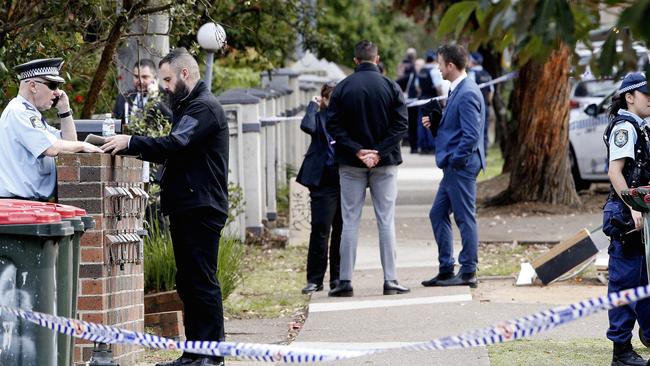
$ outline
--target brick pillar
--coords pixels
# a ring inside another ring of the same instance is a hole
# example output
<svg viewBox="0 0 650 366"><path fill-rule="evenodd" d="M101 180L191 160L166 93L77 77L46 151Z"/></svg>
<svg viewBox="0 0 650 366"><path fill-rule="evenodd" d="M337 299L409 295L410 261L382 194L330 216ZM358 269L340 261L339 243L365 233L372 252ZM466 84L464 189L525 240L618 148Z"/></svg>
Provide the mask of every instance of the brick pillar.
<svg viewBox="0 0 650 366"><path fill-rule="evenodd" d="M144 281L142 257L142 242L136 234L141 233L145 198L141 193L142 162L136 159L105 154L62 154L57 160L59 202L83 208L96 220L96 229L86 232L81 241L81 249L78 302L78 316L81 320L99 323L140 332L144 332ZM113 350L116 362L123 366L133 365L143 353L142 347L114 345ZM78 366L83 365L91 357L93 343L84 340L75 339L74 363Z"/></svg>

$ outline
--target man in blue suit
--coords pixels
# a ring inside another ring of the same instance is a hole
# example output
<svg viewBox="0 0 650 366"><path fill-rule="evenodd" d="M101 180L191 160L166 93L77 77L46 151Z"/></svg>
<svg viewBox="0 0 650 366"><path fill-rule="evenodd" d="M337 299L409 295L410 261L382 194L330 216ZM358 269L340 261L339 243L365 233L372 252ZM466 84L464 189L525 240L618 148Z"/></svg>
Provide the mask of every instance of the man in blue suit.
<svg viewBox="0 0 650 366"><path fill-rule="evenodd" d="M439 125L435 141L437 166L443 170L443 177L429 215L439 254L439 272L437 276L422 282L423 286L463 286L477 287L476 269L478 261L478 238L476 218L476 178L480 170L485 168L485 156L483 140L486 107L480 90L475 82L468 78L465 70L468 58L467 52L461 45L444 45L437 51L440 70L444 79L450 81L451 85L446 107ZM450 218L452 211L461 234L462 248L458 259L461 266L459 272L454 276L453 237ZM429 123L428 119L424 119L423 123Z"/></svg>

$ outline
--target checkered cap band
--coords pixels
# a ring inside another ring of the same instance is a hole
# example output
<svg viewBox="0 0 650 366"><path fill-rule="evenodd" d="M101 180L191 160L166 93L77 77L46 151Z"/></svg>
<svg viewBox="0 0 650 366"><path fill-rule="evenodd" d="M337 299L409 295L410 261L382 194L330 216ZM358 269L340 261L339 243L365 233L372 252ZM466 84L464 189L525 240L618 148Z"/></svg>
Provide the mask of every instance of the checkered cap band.
<svg viewBox="0 0 650 366"><path fill-rule="evenodd" d="M29 78L41 76L46 76L50 75L57 76L59 75L59 69L56 67L44 67L40 68L36 68L25 71L19 74L20 81Z"/></svg>
<svg viewBox="0 0 650 366"><path fill-rule="evenodd" d="M634 90L643 86L647 85L647 81L644 80L644 81L631 85L628 86L619 90L618 93L618 94L622 94L629 91Z"/></svg>

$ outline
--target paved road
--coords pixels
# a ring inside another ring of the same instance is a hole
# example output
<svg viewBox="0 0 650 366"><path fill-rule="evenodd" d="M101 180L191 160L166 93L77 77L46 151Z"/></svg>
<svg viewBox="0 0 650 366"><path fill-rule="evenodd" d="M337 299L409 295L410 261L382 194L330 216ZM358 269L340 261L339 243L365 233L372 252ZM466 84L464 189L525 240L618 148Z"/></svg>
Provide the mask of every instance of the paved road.
<svg viewBox="0 0 650 366"><path fill-rule="evenodd" d="M356 268L353 280L355 296L351 298L328 298L326 292L315 293L311 298L309 316L294 345L326 348L391 347L412 342L426 341L439 337L453 335L538 311L560 304L571 303L587 297L602 295L606 288L599 286L568 287L564 285L547 287L514 288L511 281L490 281L481 283L476 291L465 287L448 288L424 288L418 282L437 274L437 252L428 218L428 211L442 175L440 170L433 167L433 156L405 155L405 163L400 167L398 203L396 213L398 247L397 254L398 275L401 282L412 288L412 293L405 295L381 296L383 277L380 265L376 223L371 205L364 208ZM480 240L507 241L557 241L573 234L583 227L594 228L599 225L600 215L567 215L518 218L479 217ZM461 350L438 352L392 352L336 363L345 365L490 365L486 348L472 348ZM606 314L602 313L576 323L538 336L557 339L578 338L602 338L607 324ZM457 242L456 251L461 250Z"/></svg>

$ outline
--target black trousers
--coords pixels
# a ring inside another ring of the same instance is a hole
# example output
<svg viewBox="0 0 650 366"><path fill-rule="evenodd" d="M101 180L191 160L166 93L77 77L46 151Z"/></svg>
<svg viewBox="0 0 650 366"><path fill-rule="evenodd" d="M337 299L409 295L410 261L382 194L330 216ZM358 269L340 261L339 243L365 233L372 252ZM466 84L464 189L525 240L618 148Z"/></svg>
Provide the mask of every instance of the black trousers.
<svg viewBox="0 0 650 366"><path fill-rule="evenodd" d="M219 241L225 220L224 215L209 207L203 207L185 211L170 215L170 229L177 269L176 280L177 291L184 305L184 320L185 332L187 340L221 341L225 339L223 310L221 289L216 276L218 255ZM186 356L195 359L198 355L186 354Z"/></svg>
<svg viewBox="0 0 650 366"><path fill-rule="evenodd" d="M329 247L330 281L339 280L340 264L340 246L342 227L342 222L340 198L340 187L338 179L338 171L326 169L325 175L322 179L322 183L317 187L310 187L311 207L311 229L308 252L307 265L307 282L322 285L327 267L328 259L328 242L331 233L331 239Z"/></svg>

